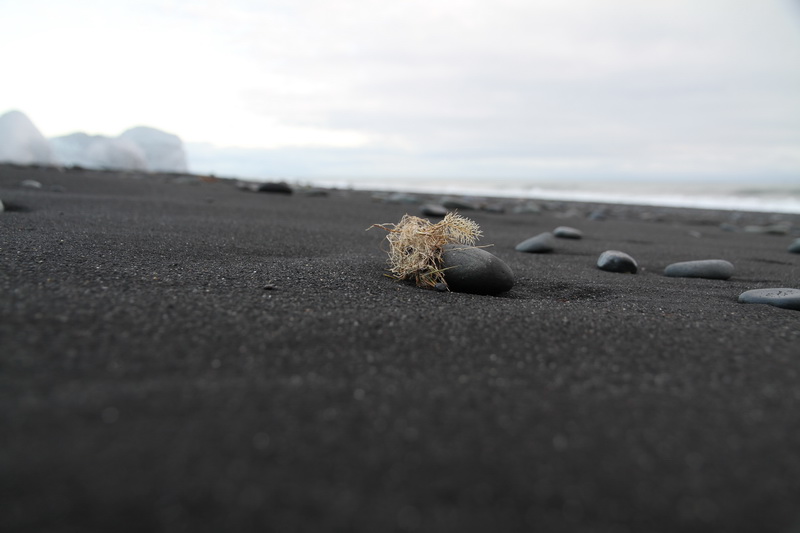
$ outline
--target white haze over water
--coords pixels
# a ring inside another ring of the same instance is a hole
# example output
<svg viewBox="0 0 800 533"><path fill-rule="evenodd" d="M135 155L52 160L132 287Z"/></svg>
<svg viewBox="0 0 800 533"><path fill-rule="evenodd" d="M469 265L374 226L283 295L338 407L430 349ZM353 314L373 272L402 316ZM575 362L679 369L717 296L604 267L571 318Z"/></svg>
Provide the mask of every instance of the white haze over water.
<svg viewBox="0 0 800 533"><path fill-rule="evenodd" d="M488 181L480 183L473 180L418 180L410 179L380 187L382 191L417 193L447 196L461 196L483 198L517 198L539 200L572 201L593 203L677 207L774 213L800 214L800 186L778 183L766 184L756 187L740 183L690 183L652 184L644 182L606 182L601 184L591 181L540 183L533 185L511 181L498 182ZM303 184L343 189L375 190L375 182L371 180L316 180Z"/></svg>

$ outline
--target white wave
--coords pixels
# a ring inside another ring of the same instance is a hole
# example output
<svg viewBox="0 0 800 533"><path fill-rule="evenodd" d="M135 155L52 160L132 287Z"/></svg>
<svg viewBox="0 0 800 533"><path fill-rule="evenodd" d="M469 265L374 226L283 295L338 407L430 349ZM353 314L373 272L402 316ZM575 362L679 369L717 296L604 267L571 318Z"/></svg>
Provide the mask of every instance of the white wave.
<svg viewBox="0 0 800 533"><path fill-rule="evenodd" d="M505 183L493 186L448 182L427 183L421 182L408 182L394 184L383 182L377 187L375 181L315 181L314 185L326 187L346 188L358 190L378 190L417 193L498 198L516 198L597 203L710 209L721 210L800 214L800 196L797 191L798 187L776 186L758 191L744 192L734 184L696 184L682 186L687 191L678 193L663 190L670 184L655 186L639 184L616 184L603 191L597 190L595 183L559 184L527 187ZM630 193L621 189L630 189Z"/></svg>

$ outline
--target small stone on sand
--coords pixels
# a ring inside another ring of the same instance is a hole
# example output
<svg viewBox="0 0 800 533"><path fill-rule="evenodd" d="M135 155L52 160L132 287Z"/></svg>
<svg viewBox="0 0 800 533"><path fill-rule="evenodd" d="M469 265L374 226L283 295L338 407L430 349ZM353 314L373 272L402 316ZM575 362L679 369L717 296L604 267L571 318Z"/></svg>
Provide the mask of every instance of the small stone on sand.
<svg viewBox="0 0 800 533"><path fill-rule="evenodd" d="M442 205L436 204L423 204L420 208L421 213L425 216L438 217L444 217L448 213L448 209Z"/></svg>
<svg viewBox="0 0 800 533"><path fill-rule="evenodd" d="M538 214L542 212L541 207L537 203L529 201L516 205L512 208L512 213L519 214Z"/></svg>
<svg viewBox="0 0 800 533"><path fill-rule="evenodd" d="M695 278L718 279L724 280L729 278L733 275L734 267L730 262L723 260L712 259L708 260L699 260L674 263L667 266L664 271L664 275L670 277L686 277Z"/></svg>
<svg viewBox="0 0 800 533"><path fill-rule="evenodd" d="M449 209L460 210L474 210L478 208L474 203L464 199L447 198L442 200L441 204L445 207Z"/></svg>
<svg viewBox="0 0 800 533"><path fill-rule="evenodd" d="M744 228L744 231L748 233L758 233L770 235L785 235L790 231L790 226L783 224L773 224L771 225L760 226L758 225L749 225Z"/></svg>
<svg viewBox="0 0 800 533"><path fill-rule="evenodd" d="M416 204L420 202L419 198L414 195L400 192L392 193L385 197L385 201L389 203L404 204Z"/></svg>
<svg viewBox="0 0 800 533"><path fill-rule="evenodd" d="M742 303L747 303L766 304L787 309L800 310L800 290L792 288L770 288L766 289L756 289L747 291L741 294L738 299Z"/></svg>
<svg viewBox="0 0 800 533"><path fill-rule="evenodd" d="M506 263L494 255L480 248L454 244L448 244L443 247L442 262L445 280L449 288L454 291L481 294L497 294L510 290L514 283L514 276L512 271Z"/></svg>
<svg viewBox="0 0 800 533"><path fill-rule="evenodd" d="M598 268L604 271L635 274L638 270L638 264L631 256L623 252L615 250L609 250L602 253L598 259L597 264Z"/></svg>
<svg viewBox="0 0 800 533"><path fill-rule="evenodd" d="M292 194L293 190L287 183L283 182L266 182L259 184L256 190L258 192L272 193L285 194Z"/></svg>
<svg viewBox="0 0 800 533"><path fill-rule="evenodd" d="M552 231L553 235L558 238L569 239L580 239L583 237L583 233L578 229L566 226L559 226Z"/></svg>
<svg viewBox="0 0 800 533"><path fill-rule="evenodd" d="M553 234L549 232L545 232L523 241L516 245L515 250L528 253L545 253L553 251L555 247L554 238Z"/></svg>
<svg viewBox="0 0 800 533"><path fill-rule="evenodd" d="M41 189L42 185L39 181L31 179L26 179L26 180L21 181L20 186L24 188Z"/></svg>

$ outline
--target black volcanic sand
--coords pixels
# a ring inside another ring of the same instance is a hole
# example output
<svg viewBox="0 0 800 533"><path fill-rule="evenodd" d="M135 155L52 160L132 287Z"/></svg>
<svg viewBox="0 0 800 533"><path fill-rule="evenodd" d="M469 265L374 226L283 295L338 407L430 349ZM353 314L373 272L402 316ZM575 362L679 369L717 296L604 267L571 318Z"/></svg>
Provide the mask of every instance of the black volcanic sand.
<svg viewBox="0 0 800 533"><path fill-rule="evenodd" d="M230 182L182 176L127 174L0 166L0 197L8 209L0 215L0 521L1 531L310 531L341 531L800 532L800 311L737 303L738 294L753 288L800 287L800 257L785 250L794 237L726 231L718 226L784 222L800 228L800 216L609 206L606 221L588 220L586 214L598 206L547 203L541 215L464 211L484 229L482 243L511 266L518 278L513 291L497 297L424 290L385 278L384 232L369 225L396 221L419 206L381 202L365 192L331 191L326 197L245 192ZM730 260L737 269L728 281L663 277L663 268L671 262L710 258ZM514 252L517 242L561 224L582 229L583 241L558 240L555 254L537 255ZM636 275L603 272L594 267L600 252L618 248L636 258L642 270ZM42 189L20 187L24 178L41 181Z"/></svg>

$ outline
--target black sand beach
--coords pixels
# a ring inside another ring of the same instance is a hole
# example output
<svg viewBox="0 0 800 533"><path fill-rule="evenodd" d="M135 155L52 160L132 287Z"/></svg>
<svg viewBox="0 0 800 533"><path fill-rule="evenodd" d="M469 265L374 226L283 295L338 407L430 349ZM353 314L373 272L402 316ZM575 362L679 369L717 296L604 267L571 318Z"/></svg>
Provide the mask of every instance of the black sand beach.
<svg viewBox="0 0 800 533"><path fill-rule="evenodd" d="M0 311L0 531L158 531L344 531L795 532L800 531L800 311L737 303L738 294L755 288L800 287L800 255L785 251L800 227L800 216L609 206L604 221L586 218L598 206L552 202L540 213L461 211L480 224L490 251L508 263L517 277L512 291L495 297L419 289L384 277L383 231L367 227L417 213L418 206L376 200L367 192L330 191L328 195L247 193L228 181L164 175L140 176L100 172L0 166ZM730 260L737 270L729 281L663 277L672 262L709 258ZM555 253L535 255L513 251L517 242L561 224L583 230L583 240L558 240ZM634 275L603 272L594 266L600 252L619 249L639 260L640 272ZM724 230L777 222L791 226L787 236ZM20 187L25 178L39 181L41 189Z"/></svg>

